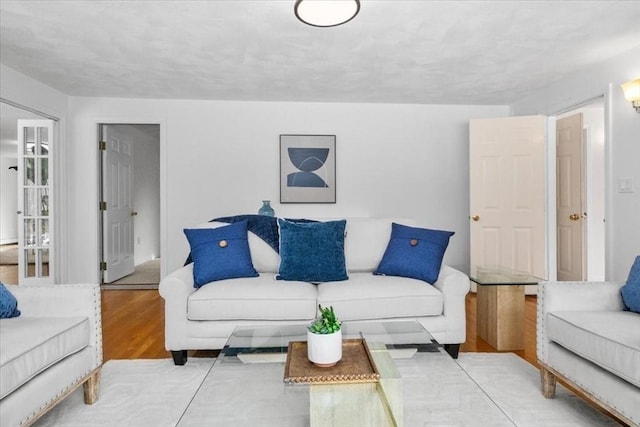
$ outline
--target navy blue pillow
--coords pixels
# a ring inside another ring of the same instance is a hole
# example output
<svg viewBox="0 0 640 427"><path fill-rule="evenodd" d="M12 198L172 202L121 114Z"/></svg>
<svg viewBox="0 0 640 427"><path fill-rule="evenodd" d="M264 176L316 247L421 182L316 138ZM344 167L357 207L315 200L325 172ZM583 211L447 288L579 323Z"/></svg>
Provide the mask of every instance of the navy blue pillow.
<svg viewBox="0 0 640 427"><path fill-rule="evenodd" d="M0 283L0 318L4 319L16 317L20 316L21 312L17 308L17 300L5 286L4 284Z"/></svg>
<svg viewBox="0 0 640 427"><path fill-rule="evenodd" d="M390 239L382 260L374 274L381 275L398 276L419 279L432 284L437 281L443 257L448 245L450 237L454 235L454 232L411 227L392 222L392 231Z"/></svg>
<svg viewBox="0 0 640 427"><path fill-rule="evenodd" d="M621 293L624 304L627 309L640 314L640 256L637 256L632 266L626 283L621 289Z"/></svg>
<svg viewBox="0 0 640 427"><path fill-rule="evenodd" d="M314 283L348 280L346 268L344 250L344 244L346 220L335 221L302 223L289 221L279 218L278 220L280 239L280 253L281 261L277 278L281 280L302 281Z"/></svg>
<svg viewBox="0 0 640 427"><path fill-rule="evenodd" d="M194 277L194 287L198 288L213 281L244 277L255 277L260 276L253 266L247 237L247 220L217 228L189 229L183 229L191 248L191 257L194 263L193 273Z"/></svg>

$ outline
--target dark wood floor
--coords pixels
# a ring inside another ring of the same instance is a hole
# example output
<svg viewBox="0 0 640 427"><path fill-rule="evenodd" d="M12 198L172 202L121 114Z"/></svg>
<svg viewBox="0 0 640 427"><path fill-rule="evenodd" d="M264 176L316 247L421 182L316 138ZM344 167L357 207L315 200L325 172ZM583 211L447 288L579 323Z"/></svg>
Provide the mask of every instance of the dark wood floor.
<svg viewBox="0 0 640 427"><path fill-rule="evenodd" d="M169 358L171 354L164 349L164 308L163 301L157 290L104 290L102 294L103 332L104 360L117 359L151 358ZM535 366L536 362L536 296L527 296L525 304L525 350L514 352ZM467 329L467 340L461 347L461 352L495 352L497 351L476 335L476 294L469 294L466 299ZM198 356L212 354L209 352L198 352L192 355Z"/></svg>

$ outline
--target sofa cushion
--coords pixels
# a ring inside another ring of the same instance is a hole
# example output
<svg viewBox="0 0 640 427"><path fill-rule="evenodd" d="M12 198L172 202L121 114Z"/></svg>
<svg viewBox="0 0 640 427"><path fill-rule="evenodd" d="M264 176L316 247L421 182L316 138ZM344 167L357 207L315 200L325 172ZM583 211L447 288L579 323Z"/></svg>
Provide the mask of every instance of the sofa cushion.
<svg viewBox="0 0 640 427"><path fill-rule="evenodd" d="M640 313L640 256L637 256L632 266L625 284L621 289L621 295L626 308L636 313Z"/></svg>
<svg viewBox="0 0 640 427"><path fill-rule="evenodd" d="M351 273L348 281L343 282L323 283L318 286L318 303L324 306L333 306L338 317L343 321L394 318L432 316L441 315L443 311L443 295L439 290L423 281L410 278L376 276L369 272Z"/></svg>
<svg viewBox="0 0 640 427"><path fill-rule="evenodd" d="M191 255L194 265L193 271L194 279L194 287L199 287L213 281L242 277L257 277L258 273L253 266L247 238L247 221L243 221L226 226L217 228L193 229L183 229L191 248Z"/></svg>
<svg viewBox="0 0 640 427"><path fill-rule="evenodd" d="M18 303L16 299L6 287L0 281L0 318L5 319L10 318L17 317L21 314L17 307Z"/></svg>
<svg viewBox="0 0 640 427"><path fill-rule="evenodd" d="M453 232L413 227L393 223L391 236L389 240L387 248L375 274L406 277L422 280L431 284L436 283L444 255Z"/></svg>
<svg viewBox="0 0 640 427"><path fill-rule="evenodd" d="M377 267L385 252L391 233L391 226L392 222L412 223L412 221L407 219L369 218L359 218L347 218L345 245L345 255L348 272L373 272Z"/></svg>
<svg viewBox="0 0 640 427"><path fill-rule="evenodd" d="M640 332L640 315L632 312L618 311L562 311L549 313L547 331L549 339L633 384L640 387Z"/></svg>
<svg viewBox="0 0 640 427"><path fill-rule="evenodd" d="M64 358L81 350L89 345L89 333L90 329L89 320L85 317L21 317L0 320L0 335L2 339L2 344L0 350L0 400L41 372Z"/></svg>
<svg viewBox="0 0 640 427"><path fill-rule="evenodd" d="M342 281L348 279L346 269L344 249L344 241L346 221L342 220L337 221L297 223L279 218L278 222L280 235L280 253L281 261L278 275L278 279L311 282L317 282Z"/></svg>
<svg viewBox="0 0 640 427"><path fill-rule="evenodd" d="M199 289L188 298L187 307L187 319L192 320L305 320L314 318L316 310L316 286L309 283L292 281L275 281L272 275L263 274L258 278L240 278L221 281L211 286L205 286Z"/></svg>

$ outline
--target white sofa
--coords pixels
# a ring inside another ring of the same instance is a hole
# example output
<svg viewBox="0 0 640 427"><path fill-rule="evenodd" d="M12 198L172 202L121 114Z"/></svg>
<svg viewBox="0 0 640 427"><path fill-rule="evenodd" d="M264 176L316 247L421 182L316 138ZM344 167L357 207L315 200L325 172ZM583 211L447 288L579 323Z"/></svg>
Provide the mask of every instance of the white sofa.
<svg viewBox="0 0 640 427"><path fill-rule="evenodd" d="M224 280L205 285L198 289L193 286L193 264L189 264L166 276L159 285L159 291L165 302L165 348L172 352L175 364L185 364L188 350L221 349L235 328L241 325L272 325L310 322L315 318L318 305L333 306L342 321L369 320L398 320L417 319L453 357L457 357L460 343L464 343L466 335L465 297L470 287L469 279L465 274L445 265L441 269L438 280L432 285L420 280L398 277L373 275L389 242L392 221L411 226L413 222L401 219L346 218L345 258L349 279L345 281L329 282L317 285L302 282L276 281L274 277L278 271L280 259L278 254L266 243L250 231L248 237L251 256L259 277ZM202 227L220 227L228 224L212 222Z"/></svg>
<svg viewBox="0 0 640 427"><path fill-rule="evenodd" d="M8 319L0 319L0 426L9 427L29 425L82 384L84 387L85 403L92 404L97 400L100 370L102 363L101 304L99 285L71 285L25 286L6 285L7 289L16 297L21 316Z"/></svg>
<svg viewBox="0 0 640 427"><path fill-rule="evenodd" d="M640 314L624 311L620 290L622 283L602 282L544 282L539 285L537 325L537 356L541 371L542 392L548 399L555 395L556 377L578 389L590 400L632 426L640 426Z"/></svg>

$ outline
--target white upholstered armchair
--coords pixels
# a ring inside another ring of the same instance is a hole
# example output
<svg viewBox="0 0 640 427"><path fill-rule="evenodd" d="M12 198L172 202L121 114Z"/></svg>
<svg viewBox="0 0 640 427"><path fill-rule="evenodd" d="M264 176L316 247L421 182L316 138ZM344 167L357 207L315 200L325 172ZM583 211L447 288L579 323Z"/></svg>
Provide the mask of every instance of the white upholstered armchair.
<svg viewBox="0 0 640 427"><path fill-rule="evenodd" d="M5 286L17 300L21 316L0 320L0 426L5 427L29 425L78 387L84 386L85 403L91 404L97 400L102 354L101 299L100 285L88 285Z"/></svg>
<svg viewBox="0 0 640 427"><path fill-rule="evenodd" d="M539 285L538 294L537 339L537 356L541 371L542 391L546 398L554 397L556 377L561 379L583 392L587 398L632 426L640 426L640 314L625 310L620 292L623 283L603 282L544 282Z"/></svg>

